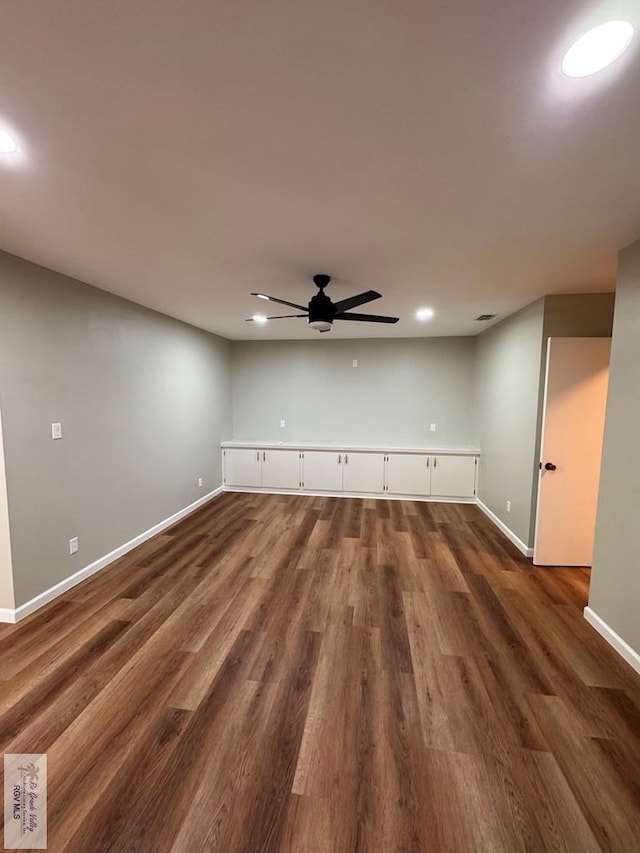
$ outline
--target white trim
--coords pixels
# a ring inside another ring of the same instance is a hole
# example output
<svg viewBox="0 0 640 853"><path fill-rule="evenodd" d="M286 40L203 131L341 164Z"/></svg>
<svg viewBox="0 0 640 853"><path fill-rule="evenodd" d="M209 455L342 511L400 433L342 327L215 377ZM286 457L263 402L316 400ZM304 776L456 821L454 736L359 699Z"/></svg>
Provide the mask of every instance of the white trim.
<svg viewBox="0 0 640 853"><path fill-rule="evenodd" d="M535 517L533 554L535 555L539 545L539 528L542 478L542 460L545 454L544 447L546 420L547 422L547 413L548 391L550 362L552 345L551 347L552 338L548 336L544 343L546 346L545 371L540 438L539 462L537 474L538 478L536 492L536 508Z"/></svg>
<svg viewBox="0 0 640 853"><path fill-rule="evenodd" d="M583 613L585 619L609 644L637 673L640 673L640 654L637 652L624 640L593 610L589 606L585 606Z"/></svg>
<svg viewBox="0 0 640 853"><path fill-rule="evenodd" d="M0 410L0 598L2 605L9 605L9 608L0 607L0 622L5 611L11 612L11 608L15 606L15 599L13 575L10 528L3 438L2 415Z"/></svg>
<svg viewBox="0 0 640 853"><path fill-rule="evenodd" d="M224 491L229 492L259 494L272 494L295 495L319 497L356 498L366 499L411 501L466 504L474 504L476 499L472 497L423 496L380 493L349 492L345 491L336 492L332 491L315 491L304 489L278 489L272 488L232 486L224 485Z"/></svg>
<svg viewBox="0 0 640 853"><path fill-rule="evenodd" d="M500 518L496 515L478 498L476 498L476 503L479 508L500 530L516 547L523 555L529 558L533 556L533 548L528 547L515 533L502 522Z"/></svg>
<svg viewBox="0 0 640 853"><path fill-rule="evenodd" d="M224 491L225 487L221 486L145 531L119 547L51 587L14 610L0 609L0 622L14 623L19 621L121 557L138 546L191 513Z"/></svg>
<svg viewBox="0 0 640 853"><path fill-rule="evenodd" d="M312 451L312 450L332 452L374 452L391 454L396 453L426 455L461 455L480 456L480 449L468 446L460 447L451 446L447 447L411 446L407 447L397 446L364 445L336 444L328 443L259 441L254 442L238 441L225 441L220 444L222 449L283 450Z"/></svg>

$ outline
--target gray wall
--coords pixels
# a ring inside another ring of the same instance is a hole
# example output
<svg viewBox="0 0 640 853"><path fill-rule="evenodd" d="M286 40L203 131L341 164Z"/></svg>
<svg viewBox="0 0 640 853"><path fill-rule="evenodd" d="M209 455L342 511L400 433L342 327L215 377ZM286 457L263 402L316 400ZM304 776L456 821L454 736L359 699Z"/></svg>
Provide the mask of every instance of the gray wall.
<svg viewBox="0 0 640 853"><path fill-rule="evenodd" d="M0 252L0 408L2 412L16 606L23 603L206 494L221 483L219 441L230 437L230 343L217 337L25 261ZM51 422L63 422L63 440L51 441ZM79 554L68 555L68 539L79 535ZM196 486L199 476L204 477L204 488Z"/></svg>
<svg viewBox="0 0 640 853"><path fill-rule="evenodd" d="M619 266L604 444L596 529L594 561L591 577L589 606L634 649L640 654L640 526L638 522L640 505L640 445L637 440L640 433L640 240L621 252Z"/></svg>
<svg viewBox="0 0 640 853"><path fill-rule="evenodd" d="M544 312L544 300L541 299L487 330L476 339L476 364L475 387L479 443L481 450L478 497L526 545L530 545L532 505L532 484L535 459ZM511 514L506 511L507 501L511 501Z"/></svg>
<svg viewBox="0 0 640 853"><path fill-rule="evenodd" d="M473 373L474 339L468 338L330 341L324 337L314 341L262 342L232 342L233 434L237 440L319 441L371 444L442 446L473 445L476 441L473 413ZM429 432L430 422L436 423L436 432ZM286 429L280 429L280 419L286 420ZM352 366L353 358L358 360L358 368Z"/></svg>

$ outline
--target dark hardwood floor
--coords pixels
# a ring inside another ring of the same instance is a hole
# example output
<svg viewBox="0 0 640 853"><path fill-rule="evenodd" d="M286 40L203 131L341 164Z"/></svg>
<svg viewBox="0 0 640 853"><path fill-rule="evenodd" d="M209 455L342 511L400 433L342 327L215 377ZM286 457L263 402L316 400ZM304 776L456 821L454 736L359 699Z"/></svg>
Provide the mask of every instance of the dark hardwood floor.
<svg viewBox="0 0 640 853"><path fill-rule="evenodd" d="M258 495L225 494L15 627L0 626L0 736L3 752L47 752L49 773L49 850L83 852L291 851L295 853L553 851L640 851L640 680L582 618L590 577L585 569L534 569L475 507L411 502Z"/></svg>

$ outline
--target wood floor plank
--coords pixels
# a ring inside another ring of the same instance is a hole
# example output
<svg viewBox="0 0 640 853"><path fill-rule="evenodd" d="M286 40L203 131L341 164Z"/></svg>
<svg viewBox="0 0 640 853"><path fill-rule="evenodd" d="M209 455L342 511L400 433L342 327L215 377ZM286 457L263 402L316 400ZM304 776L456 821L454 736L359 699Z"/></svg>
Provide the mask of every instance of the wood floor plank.
<svg viewBox="0 0 640 853"><path fill-rule="evenodd" d="M604 755L603 751L593 739L581 736L574 724L572 712L563 699L555 696L537 696L530 699L534 713L538 718L560 768L593 834L603 850L623 851L640 849L640 809L637 784L634 778L625 778L619 768ZM579 754L580 762L575 759Z"/></svg>
<svg viewBox="0 0 640 853"><path fill-rule="evenodd" d="M137 787L144 788L157 786L171 754L176 748L190 718L190 712L169 708L161 708L150 716L149 723L141 733L135 748L123 760L116 776L100 797L100 807L95 810L91 820L82 821L65 847L68 852L86 853L88 849L95 853L111 853L132 850L132 841L135 837L135 825L131 826L132 797L131 777L135 775Z"/></svg>
<svg viewBox="0 0 640 853"><path fill-rule="evenodd" d="M49 772L49 848L56 853L171 853L337 853L414 851L418 853L546 853L628 853L640 849L640 679L582 619L590 575L586 569L535 569L475 506L406 501L225 493L20 623L0 629L0 739L6 752L47 752Z"/></svg>
<svg viewBox="0 0 640 853"><path fill-rule="evenodd" d="M305 851L305 853L334 853L335 849L332 845L331 825L328 804L326 800L308 798L293 793L289 798L280 841L279 853L291 853L291 851Z"/></svg>
<svg viewBox="0 0 640 853"><path fill-rule="evenodd" d="M65 619L67 629L57 641L54 635L47 643L33 642L18 655L5 655L2 664L2 674L8 685L0 697L0 713L31 689L33 682L32 671L37 670L40 680L62 665L68 657L74 655L81 644L92 639L99 630L114 620L127 621L130 602L124 599L112 599L105 604L100 602L87 603L87 614L85 619L81 619L79 611Z"/></svg>
<svg viewBox="0 0 640 853"><path fill-rule="evenodd" d="M522 754L527 773L535 790L535 800L536 816L542 831L546 849L570 852L575 850L587 853L596 853L601 849L553 755L537 751L530 751Z"/></svg>

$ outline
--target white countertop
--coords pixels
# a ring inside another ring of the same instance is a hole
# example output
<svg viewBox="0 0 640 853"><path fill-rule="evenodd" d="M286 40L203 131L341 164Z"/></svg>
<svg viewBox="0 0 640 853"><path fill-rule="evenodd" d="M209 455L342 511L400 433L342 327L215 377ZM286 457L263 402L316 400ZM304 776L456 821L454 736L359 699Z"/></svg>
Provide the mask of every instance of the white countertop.
<svg viewBox="0 0 640 853"><path fill-rule="evenodd" d="M332 451L396 453L470 455L475 456L480 454L480 449L467 446L462 447L456 446L441 447L431 446L406 446L378 445L374 446L330 443L290 442L258 441L238 441L233 440L220 443L222 448L290 450L323 450Z"/></svg>

